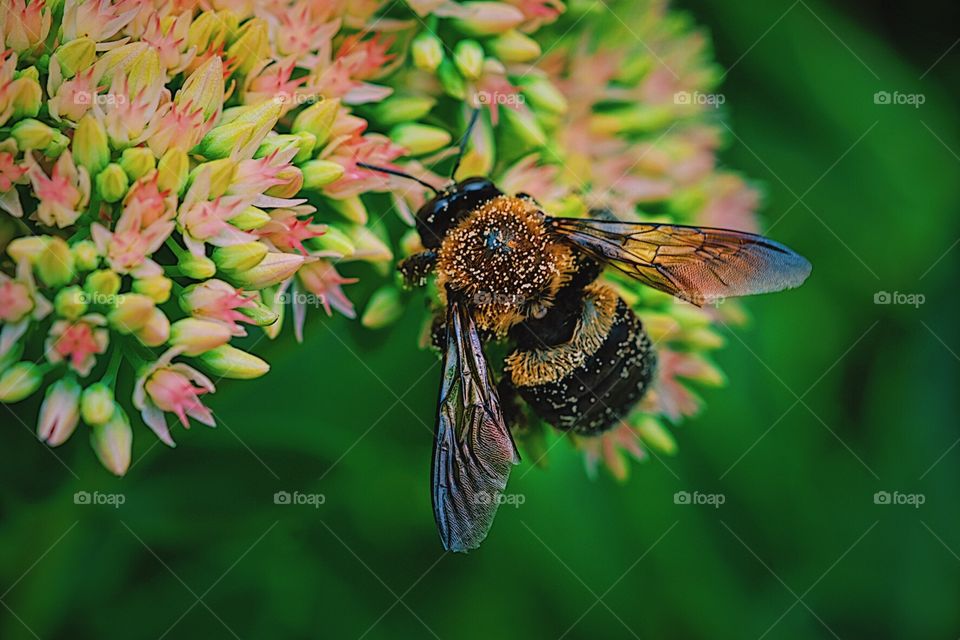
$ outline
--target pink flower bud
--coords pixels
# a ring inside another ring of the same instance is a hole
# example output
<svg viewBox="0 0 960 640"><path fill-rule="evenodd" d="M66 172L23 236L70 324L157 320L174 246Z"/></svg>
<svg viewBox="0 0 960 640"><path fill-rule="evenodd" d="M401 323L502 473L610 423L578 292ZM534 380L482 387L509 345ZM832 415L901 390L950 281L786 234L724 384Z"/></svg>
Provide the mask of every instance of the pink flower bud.
<svg viewBox="0 0 960 640"><path fill-rule="evenodd" d="M73 378L67 377L59 380L50 387L41 406L38 424L38 437L51 446L58 446L66 441L74 431L78 423L80 414L79 405L81 387Z"/></svg>

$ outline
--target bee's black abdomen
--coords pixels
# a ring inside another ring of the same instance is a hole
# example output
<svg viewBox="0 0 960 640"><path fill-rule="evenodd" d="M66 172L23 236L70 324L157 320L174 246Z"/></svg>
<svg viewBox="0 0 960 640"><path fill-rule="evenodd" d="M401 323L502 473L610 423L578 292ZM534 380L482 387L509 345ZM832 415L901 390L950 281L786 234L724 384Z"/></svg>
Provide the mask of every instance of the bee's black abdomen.
<svg viewBox="0 0 960 640"><path fill-rule="evenodd" d="M652 344L639 319L627 305L607 288L594 285L594 298L585 297L585 304L596 306L593 316L586 307L583 319L569 342L548 350L517 352L510 357L511 377L519 393L536 414L559 429L585 435L595 435L611 428L630 412L646 391L655 373L656 359ZM544 363L560 370L561 375L552 375Z"/></svg>

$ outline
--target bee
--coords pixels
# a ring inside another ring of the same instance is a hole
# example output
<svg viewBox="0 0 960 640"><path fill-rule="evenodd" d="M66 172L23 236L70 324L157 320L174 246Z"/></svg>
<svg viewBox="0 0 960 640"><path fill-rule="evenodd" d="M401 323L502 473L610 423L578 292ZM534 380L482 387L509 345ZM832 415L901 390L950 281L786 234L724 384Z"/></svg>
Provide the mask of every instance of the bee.
<svg viewBox="0 0 960 640"><path fill-rule="evenodd" d="M562 431L592 437L616 426L644 395L656 374L657 354L639 318L616 292L599 278L605 268L616 268L646 285L696 305L722 298L772 292L799 286L812 270L809 262L786 246L758 235L726 229L629 222L599 218L568 218L548 215L528 194L507 195L486 177L470 177L440 189L396 169L360 164L365 168L415 180L435 193L416 214L416 227L424 249L397 265L407 285L422 285L434 275L445 312L434 326L442 354L442 376L439 392L431 474L433 510L442 546L461 553L478 547L489 531L513 465L521 461L510 431L523 401L538 417ZM484 342L507 339L514 349L505 359L502 378L498 383L484 353ZM474 111L450 175L455 175L479 111Z"/></svg>

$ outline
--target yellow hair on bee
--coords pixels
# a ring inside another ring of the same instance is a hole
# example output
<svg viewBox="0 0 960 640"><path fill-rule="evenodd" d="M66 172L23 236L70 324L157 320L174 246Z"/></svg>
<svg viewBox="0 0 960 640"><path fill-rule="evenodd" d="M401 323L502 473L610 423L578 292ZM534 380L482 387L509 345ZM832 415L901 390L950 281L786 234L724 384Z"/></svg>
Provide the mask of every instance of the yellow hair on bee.
<svg viewBox="0 0 960 640"><path fill-rule="evenodd" d="M574 266L570 247L557 241L547 228L542 212L530 201L510 196L500 196L483 204L447 233L438 252L437 271L440 290L450 289L464 295L479 327L503 336L511 326L521 321L536 307L549 307L557 291L568 278Z"/></svg>
<svg viewBox="0 0 960 640"><path fill-rule="evenodd" d="M583 311L570 340L566 343L545 349L515 352L506 358L505 368L510 374L514 386L527 387L556 382L584 364L602 345L609 334L616 315L618 296L612 288L600 283L593 283L584 289Z"/></svg>

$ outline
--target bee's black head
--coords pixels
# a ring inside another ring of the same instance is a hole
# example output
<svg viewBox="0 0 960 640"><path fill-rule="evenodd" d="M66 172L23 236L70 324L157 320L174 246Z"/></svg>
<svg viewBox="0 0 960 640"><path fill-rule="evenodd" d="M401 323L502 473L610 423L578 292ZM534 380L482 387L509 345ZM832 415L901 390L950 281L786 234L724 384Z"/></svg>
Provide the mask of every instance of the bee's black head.
<svg viewBox="0 0 960 640"><path fill-rule="evenodd" d="M424 247L429 249L439 247L447 232L462 220L472 211L488 201L503 194L490 179L479 177L471 177L445 188L422 206L416 216L417 228Z"/></svg>

